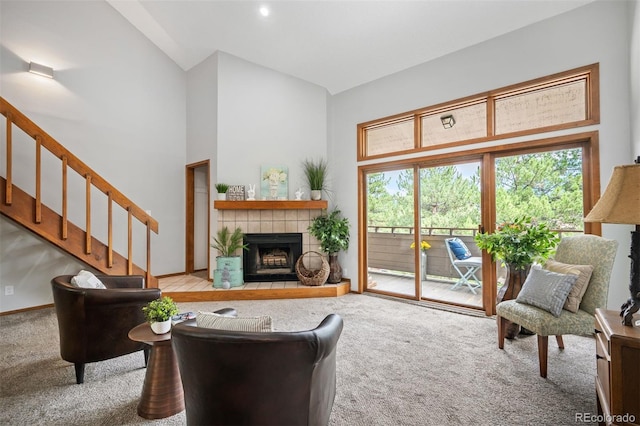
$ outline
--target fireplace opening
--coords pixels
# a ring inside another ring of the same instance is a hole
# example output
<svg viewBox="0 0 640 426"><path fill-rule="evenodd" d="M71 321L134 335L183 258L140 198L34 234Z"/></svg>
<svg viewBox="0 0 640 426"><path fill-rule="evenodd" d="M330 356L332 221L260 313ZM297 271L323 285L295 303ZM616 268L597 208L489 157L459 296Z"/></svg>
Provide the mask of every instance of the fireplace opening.
<svg viewBox="0 0 640 426"><path fill-rule="evenodd" d="M244 244L248 245L243 257L244 282L275 281L298 281L295 271L295 265L302 252L302 233L262 233L260 234L244 234Z"/></svg>

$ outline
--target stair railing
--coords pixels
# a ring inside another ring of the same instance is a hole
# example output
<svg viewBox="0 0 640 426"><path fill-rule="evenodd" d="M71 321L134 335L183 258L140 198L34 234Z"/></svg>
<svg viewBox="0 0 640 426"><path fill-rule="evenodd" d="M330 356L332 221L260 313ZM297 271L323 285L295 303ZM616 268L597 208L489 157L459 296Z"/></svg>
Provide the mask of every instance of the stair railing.
<svg viewBox="0 0 640 426"><path fill-rule="evenodd" d="M62 217L60 233L60 238L66 241L68 227L67 172L69 168L79 174L86 181L86 201L85 208L86 216L84 250L86 254L91 254L92 249L91 218L91 188L95 187L107 196L108 215L107 233L108 237L106 267L110 269L113 265L113 204L120 206L127 212L128 219L127 256L127 274L131 275L133 271L133 219L140 221L146 228L146 279L147 285L155 283L155 279L151 276L151 263L150 236L152 231L158 234L158 222L53 138L3 98L0 96L0 113L6 117L6 181L5 196L2 202L7 205L12 205L12 130L13 124L23 131L35 141L35 223L40 224L42 219L41 182L41 159L42 147L61 160L62 180Z"/></svg>

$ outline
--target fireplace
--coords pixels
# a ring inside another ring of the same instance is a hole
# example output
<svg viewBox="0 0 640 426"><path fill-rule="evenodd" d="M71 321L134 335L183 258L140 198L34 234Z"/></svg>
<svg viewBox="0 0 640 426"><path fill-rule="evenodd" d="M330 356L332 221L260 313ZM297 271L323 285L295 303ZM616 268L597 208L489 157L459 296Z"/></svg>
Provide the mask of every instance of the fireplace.
<svg viewBox="0 0 640 426"><path fill-rule="evenodd" d="M244 242L248 249L243 255L244 282L272 281L298 281L295 271L295 264L302 253L302 233L268 233L252 234L244 234Z"/></svg>

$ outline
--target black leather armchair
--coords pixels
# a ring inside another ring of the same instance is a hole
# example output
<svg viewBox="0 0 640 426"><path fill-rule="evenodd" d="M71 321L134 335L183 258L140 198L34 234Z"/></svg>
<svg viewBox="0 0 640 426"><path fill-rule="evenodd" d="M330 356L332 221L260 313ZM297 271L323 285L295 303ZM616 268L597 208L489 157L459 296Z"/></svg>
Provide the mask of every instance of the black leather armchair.
<svg viewBox="0 0 640 426"><path fill-rule="evenodd" d="M184 389L187 423L191 425L328 425L336 391L336 348L344 323L339 315L330 314L315 329L307 331L260 333L228 331L195 327L193 322L178 324L172 328L172 344L177 358Z"/></svg>
<svg viewBox="0 0 640 426"><path fill-rule="evenodd" d="M162 296L159 289L144 288L144 276L116 276L96 275L108 289L91 289L74 287L70 284L72 275L54 277L51 282L58 323L60 340L60 351L62 359L75 364L76 383L83 384L85 364L117 357L138 351L144 350L145 366L148 359L149 347L143 343L135 342L128 338L128 332L134 327L146 321L142 309L145 304Z"/></svg>

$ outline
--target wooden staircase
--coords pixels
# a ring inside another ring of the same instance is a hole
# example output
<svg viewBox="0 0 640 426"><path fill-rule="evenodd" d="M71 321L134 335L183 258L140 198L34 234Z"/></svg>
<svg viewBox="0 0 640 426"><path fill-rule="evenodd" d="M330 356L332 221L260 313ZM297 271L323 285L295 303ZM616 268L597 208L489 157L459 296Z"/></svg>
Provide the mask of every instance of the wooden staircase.
<svg viewBox="0 0 640 426"><path fill-rule="evenodd" d="M80 160L4 99L0 97L0 114L6 117L6 161L5 176L0 178L0 213L81 261L104 274L113 275L144 275L147 287L157 287L157 280L151 273L150 232L158 233L158 223L150 216L99 175ZM15 126L35 141L35 188L32 195L15 185L12 180L12 165L13 131ZM43 147L61 161L62 187L60 191L62 199L62 210L60 214L43 204L41 200L41 155ZM78 205L77 201L72 204L77 208L84 208L86 223L84 229L67 220L68 208L67 174L69 170L77 172L86 181L85 202ZM91 197L92 188L96 188L107 196L107 215L108 243L103 243L91 235ZM113 206L126 210L128 221L127 241L128 253L126 257L113 250ZM133 219L140 221L146 228L146 252L147 262L144 268L133 263Z"/></svg>

